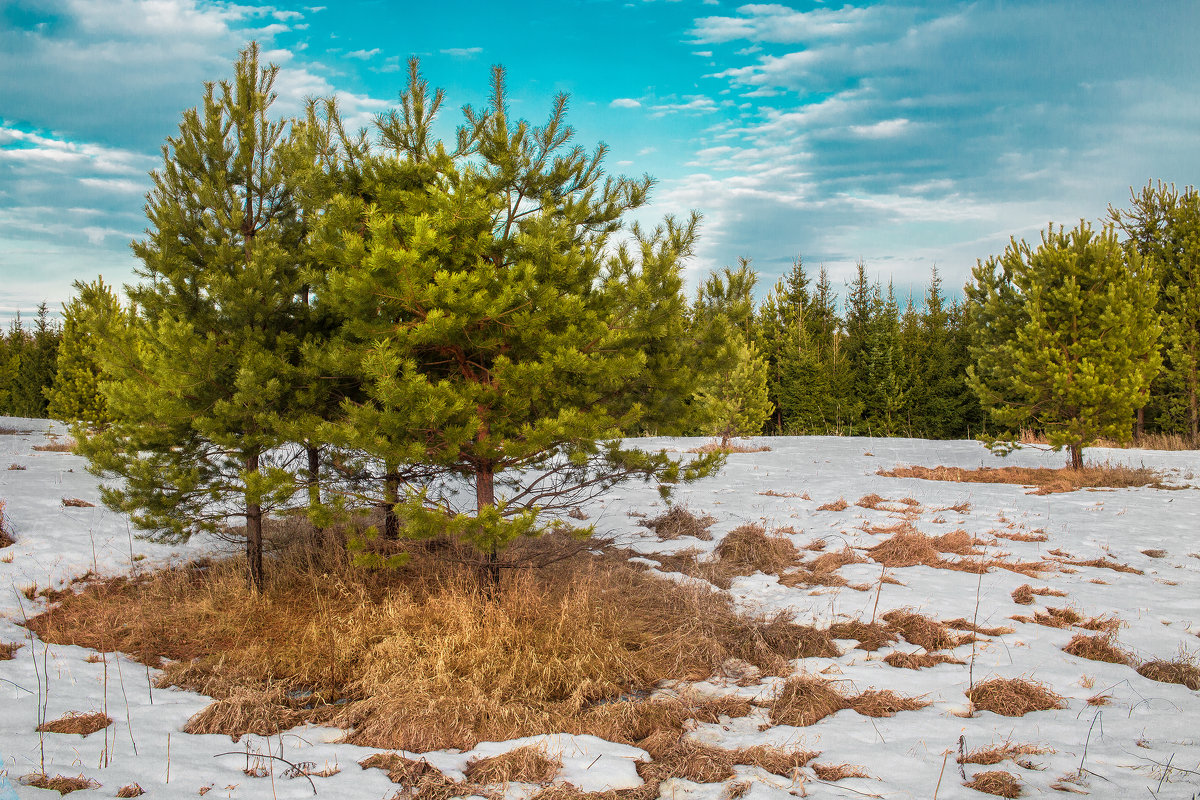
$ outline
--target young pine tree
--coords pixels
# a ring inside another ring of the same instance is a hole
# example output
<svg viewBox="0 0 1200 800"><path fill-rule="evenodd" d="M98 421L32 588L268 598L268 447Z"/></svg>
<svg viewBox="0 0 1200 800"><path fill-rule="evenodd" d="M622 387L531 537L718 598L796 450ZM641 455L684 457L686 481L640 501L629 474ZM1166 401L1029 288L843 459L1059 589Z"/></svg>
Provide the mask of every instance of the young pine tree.
<svg viewBox="0 0 1200 800"><path fill-rule="evenodd" d="M1160 330L1154 309L1156 289L1139 254L1127 255L1110 227L1097 234L1083 222L1070 232L1050 226L1036 249L1014 240L1001 257L976 266L969 294L979 335L972 352L978 361L970 373L971 384L997 423L1011 430L1032 420L1045 432L1052 446L1069 448L1072 468L1082 468L1082 449L1100 436L1128 440L1134 410L1144 404L1150 381L1160 366L1157 343Z"/></svg>
<svg viewBox="0 0 1200 800"><path fill-rule="evenodd" d="M63 308L62 340L57 355L56 372L53 384L47 391L48 411L51 418L93 426L101 426L112 421L99 387L100 369L96 359L97 343L109 338L112 326L129 324L116 293L100 279L92 283L75 282L76 295Z"/></svg>
<svg viewBox="0 0 1200 800"><path fill-rule="evenodd" d="M301 236L292 194L279 154L285 125L269 116L277 67L260 68L258 45L250 45L236 63L234 80L208 85L201 105L184 113L178 136L169 138L147 202L150 229L132 248L142 263L139 284L125 288L138 313L130 326L98 347L102 391L114 424L80 443L96 474L123 479L102 492L108 506L130 513L136 525L166 539L185 538L197 530L219 531L229 516L244 518L249 586L257 590L263 583L263 517L266 509L289 498L294 490L292 475L272 454L285 440L285 422L294 405L300 322L304 310L298 253Z"/></svg>

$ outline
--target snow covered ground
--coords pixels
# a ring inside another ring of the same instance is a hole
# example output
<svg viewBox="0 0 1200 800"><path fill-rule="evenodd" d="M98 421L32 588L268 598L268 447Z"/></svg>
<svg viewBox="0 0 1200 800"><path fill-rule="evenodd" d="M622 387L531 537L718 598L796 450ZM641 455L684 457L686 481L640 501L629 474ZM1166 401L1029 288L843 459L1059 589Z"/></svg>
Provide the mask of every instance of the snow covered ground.
<svg viewBox="0 0 1200 800"><path fill-rule="evenodd" d="M739 768L754 800L805 794L817 797L959 798L986 797L963 785L955 759L961 741L967 750L1008 742L1052 749L1018 764L965 765L966 776L999 768L1020 776L1026 796L1088 793L1098 797L1192 798L1200 792L1200 692L1143 678L1128 666L1080 659L1061 650L1079 628L1056 628L1010 619L1052 606L1121 619L1117 640L1144 660L1200 652L1200 491L1140 488L1032 496L1022 486L950 483L880 477L875 471L900 464L934 466L1061 466L1064 455L1023 450L1001 462L974 442L813 437L757 439L770 452L732 455L721 474L678 491L676 502L717 517L712 540L659 540L630 513L657 515L664 507L653 487L622 486L588 510L598 530L643 553L715 548L724 534L749 521L786 533L800 548L823 537L830 549L871 547L887 537L866 529L898 523L903 505L863 508L853 504L867 494L919 500L908 520L932 536L960 529L980 538L986 555L1035 562L1057 551L1076 561L1106 557L1143 574L1080 565L1045 573L1039 579L997 568L983 575L925 566L888 569L899 584L881 582L878 562L852 563L838 570L851 586L785 588L773 574L735 578L731 590L738 603L752 610L791 609L798 621L822 626L905 608L939 620L960 618L1013 629L949 651L963 663L913 670L891 667L881 660L892 651L921 652L904 640L871 653L840 640L841 657L797 662L796 669L832 679L845 694L884 688L932 701L925 709L874 719L846 709L807 727L769 726L765 712L697 727L692 736L723 747L776 744L821 751L820 763L862 765L871 778L793 782L750 768ZM90 569L111 575L192 556L217 546L209 541L171 548L137 539L124 517L100 507L96 481L75 454L33 450L63 429L46 421L0 419L0 427L29 432L0 435L0 497L15 544L0 551L0 643L24 642L12 660L0 661L0 758L18 797L47 797L47 790L20 785L20 776L40 771L43 746L46 774L90 777L102 786L73 795L112 797L120 787L137 782L149 797L159 797L300 798L314 795L308 779L283 777L283 763L261 760L266 776L247 776L245 757L218 754L247 749L341 770L312 780L320 797L386 798L397 791L381 769L361 770L355 763L375 751L337 743L339 730L306 727L269 739L186 735L179 728L209 700L185 691L150 689L145 667L110 653L103 661L81 648L43 645L18 623L45 606L22 593L30 587L57 587ZM638 786L637 748L566 735L540 738L564 762L558 778L586 790ZM1067 700L1067 708L1011 717L981 711L967 718L966 688L994 676L1040 681ZM1088 451L1087 458L1155 467L1176 483L1196 486L1200 465L1194 452ZM49 721L71 712L106 711L116 724L89 736L35 733L40 695ZM531 741L481 744L475 751L427 753L429 762L456 778L471 757L500 753ZM713 681L700 689L768 700L782 679L769 678L751 687ZM725 786L669 781L662 796L716 800L724 796ZM1011 592L1024 583L1066 591L1066 597L1037 596L1033 606L1015 604ZM644 446L684 450L697 440L657 439ZM1004 537L1045 531L1046 541L1020 541ZM841 497L851 504L841 511L818 510ZM64 498L97 503L92 507L63 506ZM1087 704L1097 694L1111 697L1106 705ZM12 795L0 778L0 798Z"/></svg>

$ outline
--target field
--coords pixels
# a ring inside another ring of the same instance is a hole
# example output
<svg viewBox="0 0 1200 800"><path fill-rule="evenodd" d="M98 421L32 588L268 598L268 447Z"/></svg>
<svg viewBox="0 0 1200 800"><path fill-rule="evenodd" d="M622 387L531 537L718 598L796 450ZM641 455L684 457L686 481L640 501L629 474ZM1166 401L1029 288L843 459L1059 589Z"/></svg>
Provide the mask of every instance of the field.
<svg viewBox="0 0 1200 800"><path fill-rule="evenodd" d="M823 437L755 439L766 451L731 454L721 474L677 491L672 514L652 486L622 486L586 510L587 522L614 540L606 557L646 568L640 574L724 593L746 614L789 613L793 622L830 633L834 649L769 670L729 657L706 679L659 684L653 698L703 698L712 712L686 726L685 746L671 744L678 769L649 770L655 742L627 743L557 729L512 740L416 753L347 744L342 727L303 725L272 735L188 734L183 728L213 700L196 692L152 687L160 673L127 656L41 642L23 626L79 575L127 575L208 555L228 545L197 540L176 548L136 539L125 519L101 506L95 480L45 421L0 419L0 500L12 543L0 550L0 756L19 797L53 797L24 775L75 780L79 797L144 796L425 798L443 800L459 790L513 798L576 800L589 791L642 800L652 778L663 798L812 797L963 798L1064 795L1190 797L1200 793L1200 668L1200 499L1195 452L1091 449L1086 459L1108 465L1121 484L1150 481L1130 488L1051 486L891 477L883 473L962 479L953 469L926 471L906 468L1060 467L1065 455L1028 450L997 460L976 443ZM655 439L643 446L685 451L701 440Z"/></svg>

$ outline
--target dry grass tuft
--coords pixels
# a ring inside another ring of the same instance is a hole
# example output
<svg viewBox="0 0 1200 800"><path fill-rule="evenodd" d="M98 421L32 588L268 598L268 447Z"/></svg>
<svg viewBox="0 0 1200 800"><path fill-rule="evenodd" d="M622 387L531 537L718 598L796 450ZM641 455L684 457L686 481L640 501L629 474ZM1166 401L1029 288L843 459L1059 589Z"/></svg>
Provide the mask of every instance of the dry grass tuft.
<svg viewBox="0 0 1200 800"><path fill-rule="evenodd" d="M1028 584L1024 584L1012 592L1012 598L1014 602L1024 605L1032 605L1034 596L1046 596L1063 597L1068 596L1066 592L1048 587L1041 587L1036 589Z"/></svg>
<svg viewBox="0 0 1200 800"><path fill-rule="evenodd" d="M1029 744L1016 744L1007 742L1001 745L994 745L987 747L974 749L956 758L957 763L963 764L994 765L1006 760L1014 760L1018 757L1032 755L1041 755L1055 752L1052 748Z"/></svg>
<svg viewBox="0 0 1200 800"><path fill-rule="evenodd" d="M1049 537L1044 531L1038 529L1031 531L1005 530L992 532L996 537L1019 542L1044 542L1048 541Z"/></svg>
<svg viewBox="0 0 1200 800"><path fill-rule="evenodd" d="M983 467L972 469L941 466L930 468L920 466L900 467L890 470L879 470L876 474L887 477L902 478L916 478L928 480L977 483L1016 484L1037 488L1032 494L1048 494L1074 491L1085 488L1126 488L1148 486L1159 489L1181 488L1166 485L1162 482L1163 476L1156 471L1145 467L1137 468L1107 463L1102 465L1085 466L1082 470L1014 467L993 468Z"/></svg>
<svg viewBox="0 0 1200 800"><path fill-rule="evenodd" d="M0 642L0 661L8 660L12 660L16 651L23 646L23 643L19 642L8 643Z"/></svg>
<svg viewBox="0 0 1200 800"><path fill-rule="evenodd" d="M828 630L831 637L837 639L850 639L857 640L856 649L872 652L897 641L899 636L892 628L882 623L867 623L860 620L833 623Z"/></svg>
<svg viewBox="0 0 1200 800"><path fill-rule="evenodd" d="M1020 679L1001 679L997 678L977 684L966 693L976 709L1011 717L1022 716L1030 712L1065 708L1066 704L1063 698L1050 690L1042 684Z"/></svg>
<svg viewBox="0 0 1200 800"><path fill-rule="evenodd" d="M1155 548L1153 549L1145 549L1141 551L1141 553L1151 558L1160 559L1167 555L1167 550Z"/></svg>
<svg viewBox="0 0 1200 800"><path fill-rule="evenodd" d="M792 777L797 770L819 755L819 752L781 748L768 745L757 745L750 747L734 750L732 757L735 764L758 767L770 773L786 777Z"/></svg>
<svg viewBox="0 0 1200 800"><path fill-rule="evenodd" d="M155 667L168 658L162 682L209 694L217 701L188 722L188 732L240 734L277 732L307 721L346 727L349 743L419 752L563 731L633 744L658 728L682 729L688 720L749 713L749 702L647 698L661 680L702 680L716 675L727 659L740 659L769 674L788 674L795 658L839 655L827 632L794 624L788 615L748 617L735 611L728 595L662 579L628 565L580 555L538 571L507 572L495 593L477 583L474 572L428 563L415 547L411 564L397 571L371 571L325 563L318 572L281 559L268 570L268 585L254 603L247 603L242 564L232 561L180 567L137 577L94 582L30 621L30 627L47 642L126 652Z"/></svg>
<svg viewBox="0 0 1200 800"><path fill-rule="evenodd" d="M1105 568L1120 572L1141 575L1145 573L1141 570L1106 558L1097 558L1097 559L1074 561L1068 560L1061 562L1071 566L1083 566L1101 568Z"/></svg>
<svg viewBox="0 0 1200 800"><path fill-rule="evenodd" d="M698 742L674 732L664 730L637 743L652 756L651 762L639 764L637 768L639 775L648 783L658 784L670 778L681 778L698 783L717 783L735 777L733 751Z"/></svg>
<svg viewBox="0 0 1200 800"><path fill-rule="evenodd" d="M840 550L823 554L807 562L801 564L797 570L782 576L780 582L787 587L804 586L844 586L848 583L835 571L842 566L853 563L863 563L864 559L847 546ZM824 549L823 541L820 548L814 548L812 544L805 549L814 550Z"/></svg>
<svg viewBox="0 0 1200 800"><path fill-rule="evenodd" d="M27 466L16 463L11 463L7 469L10 471L23 471L27 470Z"/></svg>
<svg viewBox="0 0 1200 800"><path fill-rule="evenodd" d="M544 784L552 781L562 766L561 760L549 758L540 747L532 745L518 748L493 757L471 760L463 772L470 781L481 784L496 784L525 783Z"/></svg>
<svg viewBox="0 0 1200 800"><path fill-rule="evenodd" d="M865 508L875 510L880 510L881 505L890 502L878 495L873 493L864 496L857 501L855 505ZM893 510L885 507L881 510Z"/></svg>
<svg viewBox="0 0 1200 800"><path fill-rule="evenodd" d="M87 713L77 712L70 712L62 717L39 725L35 730L45 732L69 734L77 734L85 737L90 734L106 728L113 723L112 719L100 712Z"/></svg>
<svg viewBox="0 0 1200 800"><path fill-rule="evenodd" d="M968 644L975 638L971 635L956 635L944 624L919 614L903 610L894 610L884 614L883 618L891 628L901 635L905 640L930 652L957 647L962 644Z"/></svg>
<svg viewBox="0 0 1200 800"><path fill-rule="evenodd" d="M812 768L818 779L825 781L837 781L848 778L871 778L865 767L843 763L835 765L825 764L813 764Z"/></svg>
<svg viewBox="0 0 1200 800"><path fill-rule="evenodd" d="M800 554L787 536L769 535L761 525L745 524L728 533L717 546L715 553L718 560L739 574L752 574L759 572L778 575L796 564L800 559Z"/></svg>
<svg viewBox="0 0 1200 800"><path fill-rule="evenodd" d="M842 511L849 507L849 503L842 497L837 500L818 506L817 510L822 511Z"/></svg>
<svg viewBox="0 0 1200 800"><path fill-rule="evenodd" d="M979 625L963 618L954 618L956 619L946 620L943 624L949 628L967 631L987 636L999 636L1013 633L1015 629L1005 626L996 626L992 627Z"/></svg>
<svg viewBox="0 0 1200 800"><path fill-rule="evenodd" d="M979 551L974 548L980 542L964 530L956 530L939 536L932 539L934 546L939 552L950 553L958 555L980 555Z"/></svg>
<svg viewBox="0 0 1200 800"><path fill-rule="evenodd" d="M921 565L934 566L940 563L941 559L932 538L908 526L904 529L894 533L890 538L868 550L872 559L888 567L897 568Z"/></svg>
<svg viewBox="0 0 1200 800"><path fill-rule="evenodd" d="M95 507L95 504L88 501L77 498L62 498L62 505L65 507L75 507L86 508Z"/></svg>
<svg viewBox="0 0 1200 800"><path fill-rule="evenodd" d="M77 444L73 438L67 438L60 441L52 441L44 445L34 445L32 449L41 452L72 452Z"/></svg>
<svg viewBox="0 0 1200 800"><path fill-rule="evenodd" d="M697 517L684 506L673 505L663 515L642 521L638 524L655 532L660 540L671 540L686 536L690 536L703 540L711 540L712 536L708 529L717 521L715 517L705 514Z"/></svg>
<svg viewBox="0 0 1200 800"><path fill-rule="evenodd" d="M0 435L26 435L33 434L31 430L20 429L4 426L0 426Z"/></svg>
<svg viewBox="0 0 1200 800"><path fill-rule="evenodd" d="M1077 634L1062 648L1067 654L1096 661L1127 665L1131 665L1133 660L1130 654L1116 646L1114 639L1111 634L1090 636L1083 634Z"/></svg>
<svg viewBox="0 0 1200 800"><path fill-rule="evenodd" d="M709 443L689 449L685 452L701 454L712 453L735 454L769 452L771 448L765 445L741 444L730 441L723 444L718 441Z"/></svg>
<svg viewBox="0 0 1200 800"><path fill-rule="evenodd" d="M809 726L830 715L844 709L850 708L849 702L826 681L813 675L803 674L788 679L778 690L772 699L768 709L771 723L775 725L789 725L799 727Z"/></svg>
<svg viewBox="0 0 1200 800"><path fill-rule="evenodd" d="M145 790L137 783L122 786L116 793L116 797L121 798L133 798L138 797L145 793Z"/></svg>
<svg viewBox="0 0 1200 800"><path fill-rule="evenodd" d="M1006 798L1016 798L1022 795L1022 785L1016 776L1004 771L987 771L975 774L972 779L963 784L969 788L985 793Z"/></svg>
<svg viewBox="0 0 1200 800"><path fill-rule="evenodd" d="M377 768L387 771L389 780L402 786L402 792L392 796L394 800L449 800L454 797L462 797L476 795L486 796L480 788L467 783L453 781L424 759L417 760L409 759L394 753L373 755L359 762L362 769Z"/></svg>
<svg viewBox="0 0 1200 800"><path fill-rule="evenodd" d="M912 653L892 652L882 660L892 667L911 669L915 670L945 663L962 665L963 661L941 653Z"/></svg>
<svg viewBox="0 0 1200 800"><path fill-rule="evenodd" d="M1158 682L1181 684L1192 690L1200 690L1200 671L1195 662L1196 658L1182 654L1172 661L1160 660L1153 660L1143 663L1137 668L1137 672L1142 676Z"/></svg>
<svg viewBox="0 0 1200 800"><path fill-rule="evenodd" d="M21 783L25 785L43 789L58 791L62 795L81 790L100 788L101 784L95 780L86 778L82 775L72 777L57 775L52 778L43 774L35 774L21 777Z"/></svg>
<svg viewBox="0 0 1200 800"><path fill-rule="evenodd" d="M851 706L857 713L871 717L890 717L901 711L907 711L918 710L930 705L929 701L899 695L889 690L875 691L865 691L851 700Z"/></svg>

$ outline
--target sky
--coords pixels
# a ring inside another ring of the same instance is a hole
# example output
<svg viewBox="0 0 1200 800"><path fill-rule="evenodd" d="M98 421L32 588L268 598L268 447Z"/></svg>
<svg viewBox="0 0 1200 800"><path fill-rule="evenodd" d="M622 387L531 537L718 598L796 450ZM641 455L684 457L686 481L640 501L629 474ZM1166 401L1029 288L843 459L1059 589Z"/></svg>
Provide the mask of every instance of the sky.
<svg viewBox="0 0 1200 800"><path fill-rule="evenodd" d="M336 95L349 119L362 126L396 103L408 57L418 56L428 82L447 90L447 134L461 105L486 103L490 68L505 66L513 115L543 122L557 93L568 92L577 144L609 146L608 172L656 178L651 204L636 215L644 225L697 210L703 215L699 247L687 266L689 283L744 256L758 269L760 298L799 256L811 273L824 264L839 292L861 259L871 276L919 299L935 265L951 295L958 293L978 259L1001 253L1012 237L1036 241L1045 225L1103 221L1109 206L1128 207L1130 189L1158 179L1184 186L1197 183L1200 75L1200 4L1191 1L927 2L740 4L716 0L526 0L520 4L467 0L426 3L350 0L325 6L172 0L0 0L0 321L69 299L73 280L136 281L130 243L147 228L143 200L166 139L177 131L182 112L201 101L204 81L228 79L239 50L254 39L279 70L276 113L297 114L306 97Z"/></svg>

